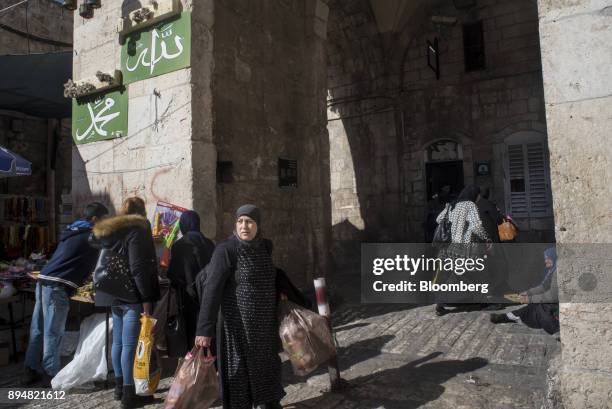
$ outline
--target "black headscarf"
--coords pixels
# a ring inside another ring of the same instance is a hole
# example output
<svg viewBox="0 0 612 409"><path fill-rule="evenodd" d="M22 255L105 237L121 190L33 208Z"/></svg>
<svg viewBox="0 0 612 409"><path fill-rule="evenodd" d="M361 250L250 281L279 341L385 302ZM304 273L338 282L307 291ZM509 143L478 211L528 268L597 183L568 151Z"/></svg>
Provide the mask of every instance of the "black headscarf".
<svg viewBox="0 0 612 409"><path fill-rule="evenodd" d="M196 232L200 233L200 218L197 212L189 210L182 213L179 220L179 224L180 230L183 235L187 234L189 232Z"/></svg>
<svg viewBox="0 0 612 409"><path fill-rule="evenodd" d="M254 220L257 224L259 229L261 222L261 213L259 209L254 205L250 204L246 204L238 208L235 215L236 220L242 216L247 216Z"/></svg>
<svg viewBox="0 0 612 409"><path fill-rule="evenodd" d="M456 202L467 201L476 202L477 198L480 193L480 189L478 186L474 185L468 185L462 190L457 199Z"/></svg>
<svg viewBox="0 0 612 409"><path fill-rule="evenodd" d="M240 238L234 228L234 235L238 240L238 241L244 245L251 246L259 246L261 243L261 213L259 209L255 205L249 204L245 204L237 209L235 216L235 220L242 216L248 216L256 222L257 226L257 233L254 239L250 241L246 241Z"/></svg>

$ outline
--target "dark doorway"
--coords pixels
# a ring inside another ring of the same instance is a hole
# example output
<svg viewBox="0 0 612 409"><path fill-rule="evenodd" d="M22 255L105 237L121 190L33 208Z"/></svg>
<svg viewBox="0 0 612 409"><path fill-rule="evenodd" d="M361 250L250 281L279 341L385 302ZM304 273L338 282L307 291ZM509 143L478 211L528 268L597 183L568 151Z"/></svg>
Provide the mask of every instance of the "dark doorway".
<svg viewBox="0 0 612 409"><path fill-rule="evenodd" d="M464 186L463 161L447 161L443 162L436 162L426 163L427 201L431 200L433 195L440 192L441 188L447 185L451 188L449 196L450 199L456 198L457 196Z"/></svg>

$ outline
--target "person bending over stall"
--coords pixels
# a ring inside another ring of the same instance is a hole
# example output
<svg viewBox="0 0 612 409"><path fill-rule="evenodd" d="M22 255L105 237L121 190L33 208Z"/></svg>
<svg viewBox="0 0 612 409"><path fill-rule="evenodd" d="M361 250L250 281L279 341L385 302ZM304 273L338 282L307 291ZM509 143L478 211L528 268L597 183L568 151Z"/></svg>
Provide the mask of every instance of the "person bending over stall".
<svg viewBox="0 0 612 409"><path fill-rule="evenodd" d="M111 356L116 381L114 398L121 401L121 408L132 408L151 400L136 396L133 374L134 359L139 336L141 315L151 315L154 303L160 299L160 291L157 270L157 262L150 224L146 218L144 201L136 196L125 200L122 209L122 215L107 219L94 226L91 244L102 248L100 259L96 270L105 269L112 275L121 277L103 291L96 289L95 298L96 306L112 307L113 333ZM118 271L123 263L123 275Z"/></svg>
<svg viewBox="0 0 612 409"><path fill-rule="evenodd" d="M278 331L277 304L277 270L271 261L272 242L262 237L260 210L253 205L244 205L238 209L235 215L235 230L232 236L217 246L207 269L207 278L202 299L195 345L202 347L210 347L212 338L217 334L217 353L224 409L250 409L254 407L269 409L281 408L280 401L285 394L281 382L280 340ZM221 308L223 320L216 332L218 313Z"/></svg>
<svg viewBox="0 0 612 409"><path fill-rule="evenodd" d="M99 251L89 246L88 239L94 225L108 214L107 208L102 203L94 202L86 205L82 218L69 225L61 234L59 244L48 264L44 267L39 276L35 291L36 301L32 316L29 340L25 358L24 374L21 381L24 386L28 386L38 381L42 378L46 385L50 387L50 380L61 370L60 351L61 342L64 332L70 304L70 298L78 287L82 286L91 275L98 259Z"/></svg>
<svg viewBox="0 0 612 409"><path fill-rule="evenodd" d="M521 298L521 302L528 305L516 310L503 314L491 314L490 319L494 324L503 323L517 323L521 322L531 328L539 329L543 329L548 333L552 335L559 331L559 313L556 265L557 256L555 248L548 248L544 253L545 267L546 267L544 279L540 285L520 294Z"/></svg>

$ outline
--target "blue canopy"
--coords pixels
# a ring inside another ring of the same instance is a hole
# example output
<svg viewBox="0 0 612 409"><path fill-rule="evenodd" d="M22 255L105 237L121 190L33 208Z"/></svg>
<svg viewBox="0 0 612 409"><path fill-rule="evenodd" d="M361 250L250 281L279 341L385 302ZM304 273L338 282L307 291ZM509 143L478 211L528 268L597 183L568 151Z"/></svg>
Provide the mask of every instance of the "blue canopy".
<svg viewBox="0 0 612 409"><path fill-rule="evenodd" d="M24 176L31 175L31 162L28 161L20 156L1 146L0 147L0 178L3 178L17 176Z"/></svg>

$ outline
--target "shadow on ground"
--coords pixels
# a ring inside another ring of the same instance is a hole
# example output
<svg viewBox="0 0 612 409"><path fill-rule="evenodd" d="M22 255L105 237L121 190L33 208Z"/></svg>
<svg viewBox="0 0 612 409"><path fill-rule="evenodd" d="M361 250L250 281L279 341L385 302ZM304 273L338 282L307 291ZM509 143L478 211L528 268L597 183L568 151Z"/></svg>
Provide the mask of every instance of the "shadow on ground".
<svg viewBox="0 0 612 409"><path fill-rule="evenodd" d="M445 391L444 383L460 374L472 372L484 367L488 364L488 360L481 358L472 358L464 360L445 360L429 362L441 355L439 351L394 369L383 370L372 374L352 379L348 388L340 393L327 392L320 396L286 406L286 408L295 408L324 406L331 399L339 401L350 401L344 406L351 407L366 407L370 408L383 407L387 409L408 409L417 408L440 397ZM348 404L352 402L355 406Z"/></svg>

